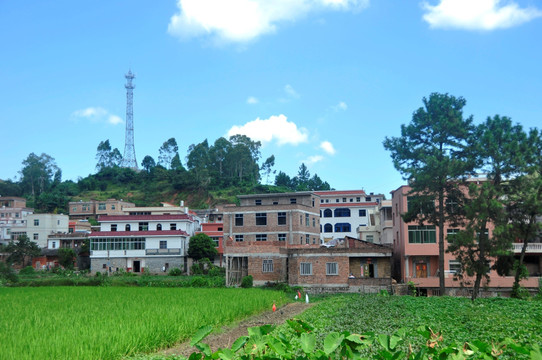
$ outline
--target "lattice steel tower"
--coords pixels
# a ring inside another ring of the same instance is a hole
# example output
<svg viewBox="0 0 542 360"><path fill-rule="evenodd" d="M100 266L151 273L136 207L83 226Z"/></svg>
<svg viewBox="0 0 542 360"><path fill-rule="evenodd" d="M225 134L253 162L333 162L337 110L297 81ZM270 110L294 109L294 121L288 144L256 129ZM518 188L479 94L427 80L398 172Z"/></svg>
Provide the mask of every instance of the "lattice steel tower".
<svg viewBox="0 0 542 360"><path fill-rule="evenodd" d="M136 77L130 70L125 76L127 82L125 86L127 93L126 118L125 146L123 159L122 164L123 167L127 167L136 170L138 169L136 158L134 140L133 108L133 90L136 86L132 84L132 80Z"/></svg>

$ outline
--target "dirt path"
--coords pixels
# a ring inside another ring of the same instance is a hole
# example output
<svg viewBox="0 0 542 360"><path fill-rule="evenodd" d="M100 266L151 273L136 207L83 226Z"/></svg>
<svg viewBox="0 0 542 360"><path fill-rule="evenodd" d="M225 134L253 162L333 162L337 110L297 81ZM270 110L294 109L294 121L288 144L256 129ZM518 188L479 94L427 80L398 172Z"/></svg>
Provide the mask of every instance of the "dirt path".
<svg viewBox="0 0 542 360"><path fill-rule="evenodd" d="M215 351L219 348L229 348L238 337L248 335L247 328L269 324L279 325L303 312L315 304L307 304L304 302L293 302L285 305L274 312L270 311L257 315L242 321L234 326L226 326L218 333L213 333L206 337L203 342L209 344L212 350ZM189 346L189 340L170 348L159 352L159 354L168 355L179 355L188 356L196 349Z"/></svg>

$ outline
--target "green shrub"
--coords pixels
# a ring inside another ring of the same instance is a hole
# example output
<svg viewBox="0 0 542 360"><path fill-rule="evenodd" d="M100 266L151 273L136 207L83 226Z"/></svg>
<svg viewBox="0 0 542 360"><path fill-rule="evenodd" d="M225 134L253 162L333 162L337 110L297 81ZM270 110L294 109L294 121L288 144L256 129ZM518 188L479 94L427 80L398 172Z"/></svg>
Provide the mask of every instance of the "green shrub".
<svg viewBox="0 0 542 360"><path fill-rule="evenodd" d="M207 287L208 285L208 281L204 278L200 276L196 276L191 279L190 284L191 287Z"/></svg>
<svg viewBox="0 0 542 360"><path fill-rule="evenodd" d="M9 283L14 283L18 282L18 277L11 267L10 267L5 263L1 261L0 262L0 279L4 280Z"/></svg>
<svg viewBox="0 0 542 360"><path fill-rule="evenodd" d="M414 296L418 295L417 294L416 286L414 282L410 281L407 282L408 290L409 295Z"/></svg>
<svg viewBox="0 0 542 360"><path fill-rule="evenodd" d="M194 263L191 267L191 274L196 275L203 275L203 267L198 263Z"/></svg>
<svg viewBox="0 0 542 360"><path fill-rule="evenodd" d="M180 268L173 268L169 271L168 275L171 276L178 276L182 275L182 272Z"/></svg>
<svg viewBox="0 0 542 360"><path fill-rule="evenodd" d="M243 288L249 288L253 287L253 277L250 275L243 277L240 286Z"/></svg>
<svg viewBox="0 0 542 360"><path fill-rule="evenodd" d="M210 276L225 276L225 268L216 266L213 266L209 269L208 274Z"/></svg>
<svg viewBox="0 0 542 360"><path fill-rule="evenodd" d="M34 275L36 273L35 269L31 266L27 266L19 271L19 274L22 275Z"/></svg>

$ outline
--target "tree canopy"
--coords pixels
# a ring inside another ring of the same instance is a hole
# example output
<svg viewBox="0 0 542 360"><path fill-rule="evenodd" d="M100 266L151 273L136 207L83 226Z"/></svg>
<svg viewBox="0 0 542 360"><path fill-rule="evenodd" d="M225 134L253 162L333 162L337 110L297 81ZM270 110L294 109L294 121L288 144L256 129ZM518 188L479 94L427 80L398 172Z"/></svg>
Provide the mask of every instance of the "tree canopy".
<svg viewBox="0 0 542 360"><path fill-rule="evenodd" d="M201 233L195 235L191 237L189 243L188 256L197 261L206 258L212 261L218 253L217 249L215 248L215 244L213 240L206 234Z"/></svg>

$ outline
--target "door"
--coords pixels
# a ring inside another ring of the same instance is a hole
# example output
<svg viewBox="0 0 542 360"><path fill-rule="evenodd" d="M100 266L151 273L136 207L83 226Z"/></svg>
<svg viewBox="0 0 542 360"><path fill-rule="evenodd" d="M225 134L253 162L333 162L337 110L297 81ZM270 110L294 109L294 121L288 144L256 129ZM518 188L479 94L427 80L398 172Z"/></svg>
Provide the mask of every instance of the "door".
<svg viewBox="0 0 542 360"><path fill-rule="evenodd" d="M425 263L419 263L417 264L416 265L416 277L419 278L427 278L427 264Z"/></svg>
<svg viewBox="0 0 542 360"><path fill-rule="evenodd" d="M138 273L142 270L140 268L141 264L140 266L140 261L133 261L133 272Z"/></svg>

